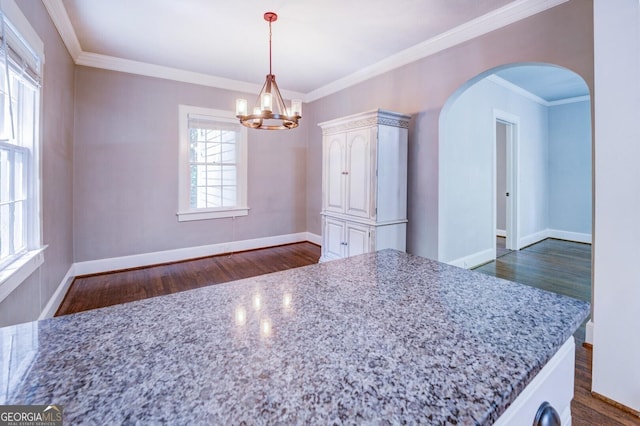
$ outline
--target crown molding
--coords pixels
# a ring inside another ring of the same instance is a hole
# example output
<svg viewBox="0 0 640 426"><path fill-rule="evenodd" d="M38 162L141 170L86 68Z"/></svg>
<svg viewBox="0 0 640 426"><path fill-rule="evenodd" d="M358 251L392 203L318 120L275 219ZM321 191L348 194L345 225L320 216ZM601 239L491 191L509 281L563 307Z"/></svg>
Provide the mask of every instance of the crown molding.
<svg viewBox="0 0 640 426"><path fill-rule="evenodd" d="M76 60L77 65L97 68L152 77L165 79L241 92L252 93L256 93L260 91L263 86L260 85L199 73L174 68L93 53L82 52ZM289 98L302 98L304 94L292 91L281 90L283 96Z"/></svg>
<svg viewBox="0 0 640 426"><path fill-rule="evenodd" d="M282 90L282 94L288 98L300 98L306 103L314 101L384 73L424 58L559 5L571 0L517 0L491 12L472 20L432 38L391 56L379 62L305 94L298 92ZM42 0L52 20L76 64L93 67L178 81L230 90L252 93L260 90L260 85L193 72L180 69L161 66L83 51L67 13L62 0Z"/></svg>
<svg viewBox="0 0 640 426"><path fill-rule="evenodd" d="M392 70L432 55L503 27L564 3L570 0L518 0L445 32L389 57L377 63L308 93L305 99L306 102L311 102Z"/></svg>
<svg viewBox="0 0 640 426"><path fill-rule="evenodd" d="M72 25L63 3L62 0L41 0L45 7L72 58L75 62L82 52L82 49L74 29Z"/></svg>
<svg viewBox="0 0 640 426"><path fill-rule="evenodd" d="M494 74L493 74L485 78L488 80L512 92L535 102L541 105L545 106L549 106L549 102L542 98Z"/></svg>
<svg viewBox="0 0 640 426"><path fill-rule="evenodd" d="M488 80L516 94L524 97L546 107L550 107L554 106L581 102L590 101L591 97L587 95L568 98L552 101L548 101L496 75L493 74L485 78Z"/></svg>
<svg viewBox="0 0 640 426"><path fill-rule="evenodd" d="M585 96L580 96L562 99L548 102L548 106L555 106L574 103L582 102L586 102L591 100L591 96L589 95L583 95Z"/></svg>

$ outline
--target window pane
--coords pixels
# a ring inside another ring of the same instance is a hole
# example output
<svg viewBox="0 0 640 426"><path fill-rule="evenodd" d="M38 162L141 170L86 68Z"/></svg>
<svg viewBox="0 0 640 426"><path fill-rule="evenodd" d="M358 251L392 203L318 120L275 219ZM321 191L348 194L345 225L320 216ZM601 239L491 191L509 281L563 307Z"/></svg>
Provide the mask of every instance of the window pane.
<svg viewBox="0 0 640 426"><path fill-rule="evenodd" d="M222 184L222 166L206 166L207 171L207 175L206 186L218 186Z"/></svg>
<svg viewBox="0 0 640 426"><path fill-rule="evenodd" d="M2 87L2 91L0 94L0 139L7 140L11 140L11 135L10 118L8 104L8 96L5 90L5 84L2 82L0 82L0 87ZM4 72L2 72L2 81L4 81ZM1 62L0 67L2 67Z"/></svg>
<svg viewBox="0 0 640 426"><path fill-rule="evenodd" d="M2 149L0 152L0 202L10 202L11 173L11 170L9 160L9 151Z"/></svg>
<svg viewBox="0 0 640 426"><path fill-rule="evenodd" d="M235 145L233 144L222 144L221 147L221 158L220 162L225 163L236 163L236 152Z"/></svg>
<svg viewBox="0 0 640 426"><path fill-rule="evenodd" d="M197 166L190 166L190 194L189 198L190 200L189 204L190 208L197 208Z"/></svg>
<svg viewBox="0 0 640 426"><path fill-rule="evenodd" d="M10 252L10 243L11 245L10 236L10 205L6 204L0 206L0 259L4 259L5 257L9 256Z"/></svg>
<svg viewBox="0 0 640 426"><path fill-rule="evenodd" d="M13 138L13 142L21 145L19 135L21 129L18 126L18 121L19 115L18 108L18 104L19 82L12 70L10 70L10 74L13 78L10 79L11 85L11 109L10 111L7 104L8 115L7 113L8 120L7 122L9 127L8 131L11 136L11 117L13 120Z"/></svg>
<svg viewBox="0 0 640 426"><path fill-rule="evenodd" d="M207 206L207 188L203 186L199 186L198 188L197 186L197 193L196 208L206 208Z"/></svg>
<svg viewBox="0 0 640 426"><path fill-rule="evenodd" d="M209 188L208 189L208 200L207 207L210 208L215 208L220 207L222 206L221 201L221 191L219 187L211 187Z"/></svg>
<svg viewBox="0 0 640 426"><path fill-rule="evenodd" d="M20 111L20 146L31 147L35 140L35 113L36 115L35 106L35 100L36 94L34 89L32 86L22 83L22 93Z"/></svg>
<svg viewBox="0 0 640 426"><path fill-rule="evenodd" d="M197 162L201 163L206 162L207 155L208 143L204 142L198 142L195 147L195 152L196 156L194 161Z"/></svg>
<svg viewBox="0 0 640 426"><path fill-rule="evenodd" d="M14 208L14 216L13 237L14 241L13 246L13 253L17 253L25 248L25 232L24 225L25 221L24 212L24 202L16 202Z"/></svg>
<svg viewBox="0 0 640 426"><path fill-rule="evenodd" d="M24 174L24 154L21 152L14 152L14 172L13 176L14 180L14 200L24 200L26 197L23 178Z"/></svg>
<svg viewBox="0 0 640 426"><path fill-rule="evenodd" d="M197 143L193 141L190 141L189 146L189 159L190 163L197 162Z"/></svg>
<svg viewBox="0 0 640 426"><path fill-rule="evenodd" d="M235 186L231 187L224 187L222 188L223 200L223 206L227 206L231 207L236 205L236 195L237 191Z"/></svg>
<svg viewBox="0 0 640 426"><path fill-rule="evenodd" d="M189 203L191 209L233 207L237 205L237 165L238 157L236 153L238 138L242 136L236 123L230 123L226 120L218 122L213 116L209 119L199 114L188 115L189 137L189 162L190 174Z"/></svg>
<svg viewBox="0 0 640 426"><path fill-rule="evenodd" d="M221 138L221 142L231 143L235 143L236 139L236 132L234 131L222 131Z"/></svg>
<svg viewBox="0 0 640 426"><path fill-rule="evenodd" d="M216 142L212 142L214 143L208 143L207 146L206 157L203 161L207 162L208 163L219 163L220 161L220 156L221 144Z"/></svg>
<svg viewBox="0 0 640 426"><path fill-rule="evenodd" d="M189 133L189 141L192 142L196 142L197 140L197 129L193 128L190 128L188 129Z"/></svg>
<svg viewBox="0 0 640 426"><path fill-rule="evenodd" d="M232 185L236 185L236 167L234 166L224 166L222 173L222 184L226 186Z"/></svg>
<svg viewBox="0 0 640 426"><path fill-rule="evenodd" d="M205 135L205 140L211 142L219 142L220 138L220 132L217 130L209 129L205 129L207 130L204 130L206 137Z"/></svg>

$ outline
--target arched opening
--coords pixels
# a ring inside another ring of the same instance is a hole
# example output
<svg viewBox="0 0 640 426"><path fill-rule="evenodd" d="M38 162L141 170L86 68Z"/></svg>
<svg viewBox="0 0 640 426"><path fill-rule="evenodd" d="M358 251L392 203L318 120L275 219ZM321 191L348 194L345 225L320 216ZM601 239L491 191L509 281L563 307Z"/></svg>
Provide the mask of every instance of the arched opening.
<svg viewBox="0 0 640 426"><path fill-rule="evenodd" d="M520 63L507 65L487 71L464 84L447 100L439 118L439 167L438 256L440 261L470 268L496 259L496 235L506 237L507 249L517 250L549 237L590 243L592 230L592 162L591 103L588 86L579 75L568 69L548 64Z"/></svg>

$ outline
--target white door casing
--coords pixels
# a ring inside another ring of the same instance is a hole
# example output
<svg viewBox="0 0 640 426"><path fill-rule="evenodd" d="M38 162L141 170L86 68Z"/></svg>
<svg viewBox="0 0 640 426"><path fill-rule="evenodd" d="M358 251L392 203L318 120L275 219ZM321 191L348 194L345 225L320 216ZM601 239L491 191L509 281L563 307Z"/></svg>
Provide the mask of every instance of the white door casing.
<svg viewBox="0 0 640 426"><path fill-rule="evenodd" d="M513 114L494 109L493 119L494 125L494 142L496 139L495 128L495 124L499 122L505 124L507 128L506 135L506 192L508 195L506 199L506 248L512 250L519 250L518 213L518 139L520 118ZM497 160L496 143L493 144L494 149L493 158L494 165L493 170L494 175L493 178L493 226L495 226L497 216L496 207L496 164ZM493 241L494 253L496 249L495 237Z"/></svg>

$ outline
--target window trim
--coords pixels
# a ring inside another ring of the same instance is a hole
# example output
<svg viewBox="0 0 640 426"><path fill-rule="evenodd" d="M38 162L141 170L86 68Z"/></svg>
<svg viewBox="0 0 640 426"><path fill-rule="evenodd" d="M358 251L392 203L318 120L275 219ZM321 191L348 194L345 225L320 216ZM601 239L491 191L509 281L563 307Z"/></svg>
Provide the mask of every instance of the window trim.
<svg viewBox="0 0 640 426"><path fill-rule="evenodd" d="M31 250L23 253L15 259L7 266L0 270L0 303L17 288L44 263L44 251L49 246L45 245L37 249Z"/></svg>
<svg viewBox="0 0 640 426"><path fill-rule="evenodd" d="M38 132L33 141L33 149L30 153L31 158L30 162L27 194L30 206L27 221L27 251L17 254L10 263L5 264L0 270L0 303L33 274L44 262L44 253L47 247L43 242L42 180L43 170L42 158L43 140L43 104L42 100L43 92L42 84L36 84L38 94L35 105L34 130ZM2 0L2 14L0 18L7 20L15 30L29 52L35 55L40 62L39 78L40 82L44 79L42 66L45 61L44 44L28 20L22 13L14 0Z"/></svg>
<svg viewBox="0 0 640 426"><path fill-rule="evenodd" d="M178 198L178 208L177 217L179 222L244 216L248 215L249 209L247 202L247 129L240 124L232 111L226 111L180 104L179 109L179 131ZM238 205L231 207L194 209L190 207L189 130L189 115L203 116L210 117L214 121L237 124L240 137L237 143L237 159Z"/></svg>

